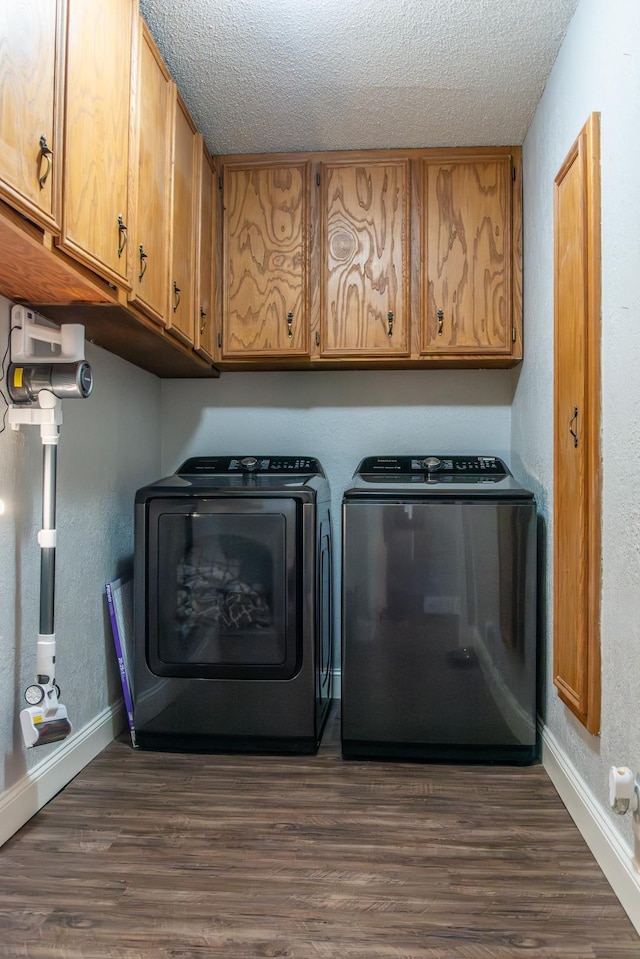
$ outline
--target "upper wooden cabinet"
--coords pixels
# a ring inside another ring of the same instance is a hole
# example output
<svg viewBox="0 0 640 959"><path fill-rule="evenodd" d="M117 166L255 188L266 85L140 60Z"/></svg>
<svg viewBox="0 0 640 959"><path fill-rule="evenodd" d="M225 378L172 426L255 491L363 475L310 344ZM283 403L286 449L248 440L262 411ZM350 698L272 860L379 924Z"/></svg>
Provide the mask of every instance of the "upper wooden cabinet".
<svg viewBox="0 0 640 959"><path fill-rule="evenodd" d="M21 0L0 4L0 294L29 303L53 320L81 322L93 342L160 376L215 376L210 342L194 350L196 269L201 140L182 102L176 108L176 89L138 11L138 0Z"/></svg>
<svg viewBox="0 0 640 959"><path fill-rule="evenodd" d="M199 188L200 154L202 147L202 140L195 127L181 95L176 90L174 119L171 206L171 264L169 282L170 306L168 314L167 328L182 341L193 345L195 332L195 305L196 240Z"/></svg>
<svg viewBox="0 0 640 959"><path fill-rule="evenodd" d="M221 368L472 367L510 367L522 359L521 152L519 147L393 150L221 157L224 204L221 227L224 253Z"/></svg>
<svg viewBox="0 0 640 959"><path fill-rule="evenodd" d="M342 162L322 164L320 174L322 190L320 349L322 356L364 355L369 356L407 355L409 351L409 160Z"/></svg>
<svg viewBox="0 0 640 959"><path fill-rule="evenodd" d="M137 0L111 0L107 3L96 3L91 0L68 0L63 214L60 244L64 250L105 278L126 289L130 289L128 232L131 216L130 170L133 166L133 138L130 134L132 61L137 36L138 16Z"/></svg>
<svg viewBox="0 0 640 959"><path fill-rule="evenodd" d="M62 101L65 42L66 0L23 0L19 3L7 1L0 5L0 198L44 229L59 232L62 141Z"/></svg>
<svg viewBox="0 0 640 959"><path fill-rule="evenodd" d="M308 293L308 233L309 175L307 162L225 163L223 169L223 328L222 357L263 358L308 356L309 328Z"/></svg>
<svg viewBox="0 0 640 959"><path fill-rule="evenodd" d="M514 319L514 298L513 177L515 170L510 155L468 157L454 156L422 160L423 203L422 208L421 331L420 351L424 354L440 354L511 355L518 333L518 326Z"/></svg>
<svg viewBox="0 0 640 959"><path fill-rule="evenodd" d="M152 319L161 324L166 324L169 306L169 256L171 221L171 164L175 86L145 24L141 18L138 49L138 75L135 123L136 166L134 214L130 232L132 244L132 289L129 299Z"/></svg>

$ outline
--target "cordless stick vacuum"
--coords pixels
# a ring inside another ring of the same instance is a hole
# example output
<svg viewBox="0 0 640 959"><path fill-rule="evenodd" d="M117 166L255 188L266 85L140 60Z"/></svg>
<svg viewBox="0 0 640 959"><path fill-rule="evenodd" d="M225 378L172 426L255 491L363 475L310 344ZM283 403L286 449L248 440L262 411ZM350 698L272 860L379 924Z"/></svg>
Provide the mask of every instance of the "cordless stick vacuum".
<svg viewBox="0 0 640 959"><path fill-rule="evenodd" d="M32 747L65 739L72 731L66 707L59 702L60 689L55 681L56 642L54 620L56 533L55 522L56 500L57 447L62 419L61 398L86 397L91 393L93 382L91 368L84 358L84 326L67 323L58 327L23 306L13 306L11 313L10 365L7 376L7 384L12 404L9 409L9 423L15 431L22 425L39 425L43 451L42 529L37 533L40 549L40 602L36 660L37 682L27 687L24 694L28 707L21 710L20 719L25 747Z"/></svg>

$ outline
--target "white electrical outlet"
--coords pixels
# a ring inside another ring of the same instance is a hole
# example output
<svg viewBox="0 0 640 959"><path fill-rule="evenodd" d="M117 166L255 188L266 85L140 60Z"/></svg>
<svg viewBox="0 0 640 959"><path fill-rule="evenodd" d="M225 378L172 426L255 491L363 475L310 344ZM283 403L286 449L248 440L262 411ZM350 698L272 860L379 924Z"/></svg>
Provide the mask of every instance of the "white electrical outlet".
<svg viewBox="0 0 640 959"><path fill-rule="evenodd" d="M632 824L634 839L634 850L633 865L636 871L640 872L640 773L635 778L635 800L632 819Z"/></svg>

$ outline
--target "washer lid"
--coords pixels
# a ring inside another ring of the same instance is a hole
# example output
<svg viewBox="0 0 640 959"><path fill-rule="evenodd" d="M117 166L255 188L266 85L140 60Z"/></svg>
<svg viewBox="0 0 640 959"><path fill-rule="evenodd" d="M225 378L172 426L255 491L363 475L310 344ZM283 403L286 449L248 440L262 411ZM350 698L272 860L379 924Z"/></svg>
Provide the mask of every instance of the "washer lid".
<svg viewBox="0 0 640 959"><path fill-rule="evenodd" d="M432 453L400 456L378 456L368 457L362 460L355 475L370 476L389 476L426 474L430 477L450 476L459 479L463 477L471 481L481 481L488 478L498 480L511 473L501 459L493 455L483 455L469 454L465 455L437 454Z"/></svg>
<svg viewBox="0 0 640 959"><path fill-rule="evenodd" d="M463 497L507 497L532 498L532 494L517 483L504 461L493 455L416 454L399 456L378 456L368 457L361 461L355 474L353 487L345 493L346 497L376 496L393 497L418 496Z"/></svg>

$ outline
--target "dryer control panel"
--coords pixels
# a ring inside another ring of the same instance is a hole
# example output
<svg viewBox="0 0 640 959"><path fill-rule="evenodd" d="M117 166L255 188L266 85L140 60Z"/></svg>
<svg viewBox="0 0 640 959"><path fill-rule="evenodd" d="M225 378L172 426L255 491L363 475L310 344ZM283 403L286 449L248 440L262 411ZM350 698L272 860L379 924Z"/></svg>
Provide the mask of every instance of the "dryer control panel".
<svg viewBox="0 0 640 959"><path fill-rule="evenodd" d="M289 456L261 456L248 455L231 457L196 457L188 459L177 470L177 474L198 475L217 475L233 473L278 474L322 474L322 469L316 458Z"/></svg>

